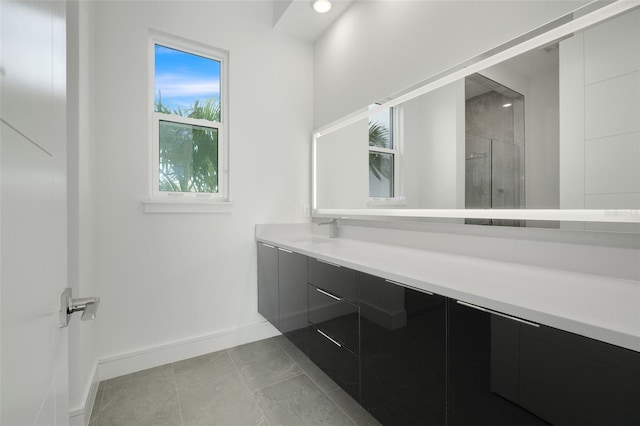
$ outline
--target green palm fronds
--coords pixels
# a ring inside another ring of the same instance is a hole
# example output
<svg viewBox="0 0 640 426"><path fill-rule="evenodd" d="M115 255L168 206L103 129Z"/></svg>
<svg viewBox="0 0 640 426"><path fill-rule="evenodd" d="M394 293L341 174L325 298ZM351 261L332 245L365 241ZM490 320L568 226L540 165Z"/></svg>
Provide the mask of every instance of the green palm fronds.
<svg viewBox="0 0 640 426"><path fill-rule="evenodd" d="M391 179L392 177L392 169L388 166L388 162L383 161L384 158L381 154L369 151L369 169L378 180L382 180L382 178ZM377 122L369 121L369 146L379 147L383 148L387 146L389 139L389 131L387 127Z"/></svg>
<svg viewBox="0 0 640 426"><path fill-rule="evenodd" d="M217 128L176 123L166 121L160 124L159 191L179 192L218 193L218 153L219 145ZM154 107L156 112L215 122L221 122L220 105L215 99L195 100L193 104L186 108L171 109L162 102L161 93Z"/></svg>

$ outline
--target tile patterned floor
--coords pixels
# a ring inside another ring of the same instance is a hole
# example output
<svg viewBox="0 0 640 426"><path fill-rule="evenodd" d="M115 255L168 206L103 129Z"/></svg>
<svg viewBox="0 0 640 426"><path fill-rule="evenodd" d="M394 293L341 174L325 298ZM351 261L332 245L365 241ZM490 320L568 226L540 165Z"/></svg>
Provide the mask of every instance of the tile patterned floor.
<svg viewBox="0 0 640 426"><path fill-rule="evenodd" d="M227 425L232 426L257 425L265 426L286 425L296 426L311 425L378 425L379 423L283 336L260 341L100 382L89 426L115 426L160 425L181 426Z"/></svg>

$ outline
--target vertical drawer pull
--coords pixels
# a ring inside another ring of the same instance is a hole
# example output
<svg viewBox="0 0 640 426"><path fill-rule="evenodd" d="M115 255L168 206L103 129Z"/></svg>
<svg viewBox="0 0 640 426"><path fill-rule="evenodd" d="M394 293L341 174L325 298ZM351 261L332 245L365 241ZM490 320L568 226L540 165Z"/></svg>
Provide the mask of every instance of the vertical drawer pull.
<svg viewBox="0 0 640 426"><path fill-rule="evenodd" d="M336 346L341 347L343 346L338 342L326 334L322 331L318 329L317 328L318 333L319 333L326 338L336 345Z"/></svg>
<svg viewBox="0 0 640 426"><path fill-rule="evenodd" d="M275 248L275 246L261 242L262 245L269 248Z"/></svg>
<svg viewBox="0 0 640 426"><path fill-rule="evenodd" d="M338 264L336 264L331 262L316 258L317 261L323 263L336 267L340 268L342 266Z"/></svg>
<svg viewBox="0 0 640 426"><path fill-rule="evenodd" d="M278 247L278 250L291 254L293 253L292 251L282 248Z"/></svg>
<svg viewBox="0 0 640 426"><path fill-rule="evenodd" d="M508 319L522 323L531 326L535 327L539 327L539 324L535 323L515 317L509 315L494 311L475 305L465 302L458 300L456 302L461 305L478 310L499 316Z"/></svg>
<svg viewBox="0 0 640 426"><path fill-rule="evenodd" d="M342 301L343 299L332 294L319 288L316 288L317 291L321 293L338 301Z"/></svg>

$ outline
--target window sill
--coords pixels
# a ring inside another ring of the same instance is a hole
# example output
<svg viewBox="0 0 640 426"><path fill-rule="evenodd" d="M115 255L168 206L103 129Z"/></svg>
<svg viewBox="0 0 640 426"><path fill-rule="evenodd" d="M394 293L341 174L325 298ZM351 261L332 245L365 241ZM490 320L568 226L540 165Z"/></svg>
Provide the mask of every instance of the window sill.
<svg viewBox="0 0 640 426"><path fill-rule="evenodd" d="M367 206L406 206L407 200L406 202L406 197L402 197L394 198L369 198L368 203L367 201Z"/></svg>
<svg viewBox="0 0 640 426"><path fill-rule="evenodd" d="M231 213L235 204L228 201L209 201L190 199L192 200L176 200L154 199L147 199L142 201L144 213Z"/></svg>

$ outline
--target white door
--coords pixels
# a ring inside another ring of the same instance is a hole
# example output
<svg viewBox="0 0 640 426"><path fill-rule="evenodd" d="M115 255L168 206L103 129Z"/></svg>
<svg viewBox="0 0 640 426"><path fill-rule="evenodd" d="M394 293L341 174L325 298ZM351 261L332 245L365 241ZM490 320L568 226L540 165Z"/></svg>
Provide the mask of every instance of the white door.
<svg viewBox="0 0 640 426"><path fill-rule="evenodd" d="M59 295L67 285L66 196L66 74L65 3L48 1L37 2L0 0L0 226L0 425L63 425L69 423L68 406L68 357L67 328L58 328Z"/></svg>

